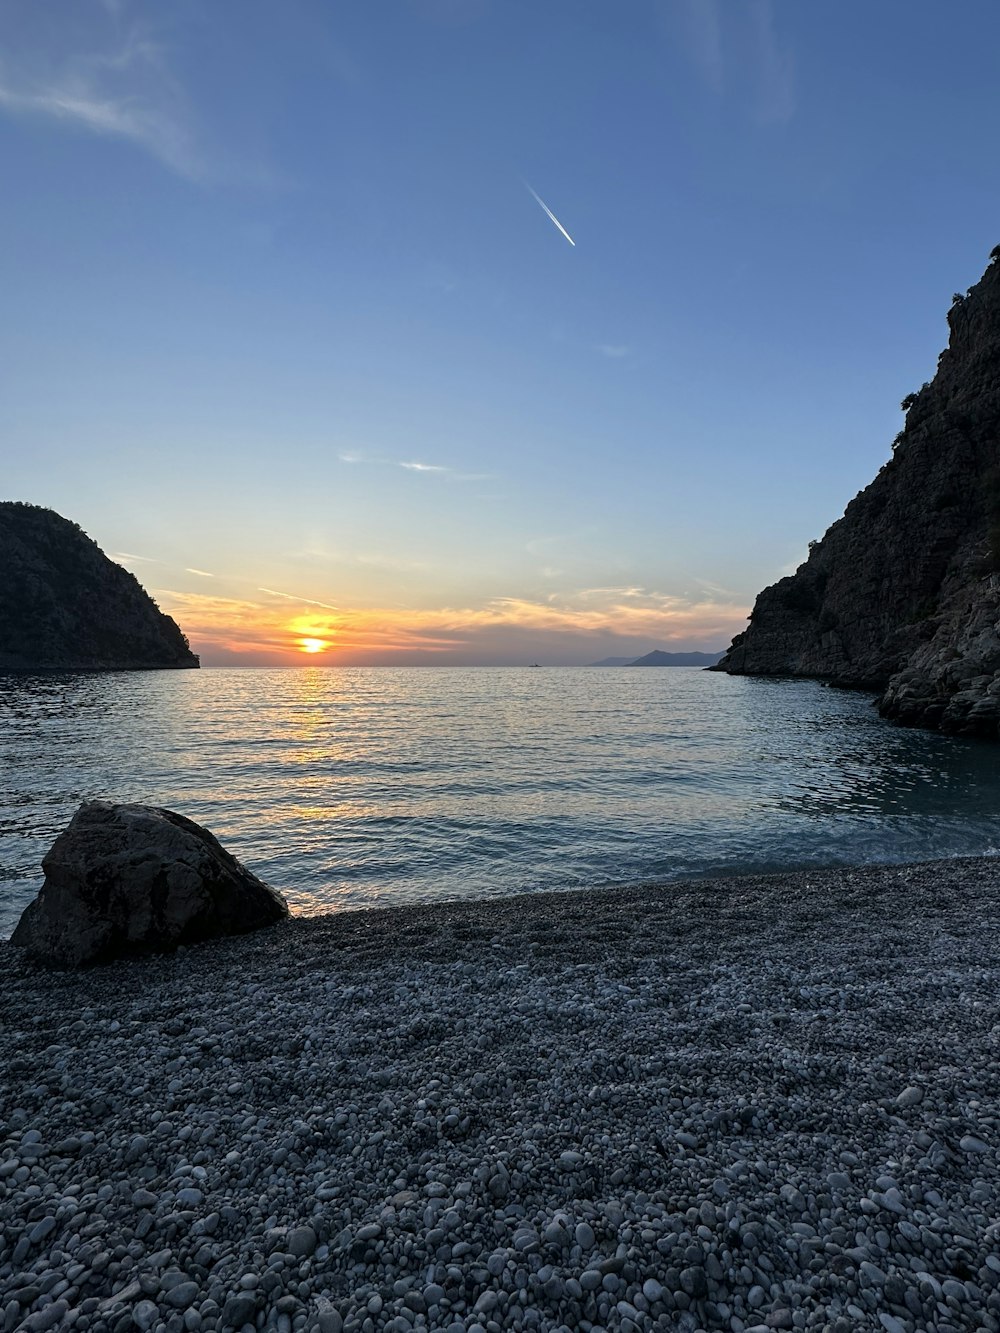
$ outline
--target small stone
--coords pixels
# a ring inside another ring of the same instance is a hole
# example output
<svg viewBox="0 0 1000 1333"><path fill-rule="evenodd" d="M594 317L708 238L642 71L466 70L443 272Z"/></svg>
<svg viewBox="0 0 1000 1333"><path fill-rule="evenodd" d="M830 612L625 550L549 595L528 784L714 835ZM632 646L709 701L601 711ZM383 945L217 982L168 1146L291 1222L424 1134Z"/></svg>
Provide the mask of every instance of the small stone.
<svg viewBox="0 0 1000 1333"><path fill-rule="evenodd" d="M879 1312L878 1319L887 1333L907 1333L906 1325L898 1318L886 1312Z"/></svg>
<svg viewBox="0 0 1000 1333"><path fill-rule="evenodd" d="M989 1145L975 1135L968 1134L961 1137L959 1145L962 1151L971 1154L984 1154L990 1151Z"/></svg>
<svg viewBox="0 0 1000 1333"><path fill-rule="evenodd" d="M61 1324L68 1310L68 1303L64 1300L57 1300L40 1311L31 1314L22 1326L27 1333L47 1333L47 1330L55 1328Z"/></svg>
<svg viewBox="0 0 1000 1333"><path fill-rule="evenodd" d="M338 1310L327 1301L323 1301L320 1305L318 1313L318 1333L342 1333L343 1327L343 1320Z"/></svg>
<svg viewBox="0 0 1000 1333"><path fill-rule="evenodd" d="M537 1252L539 1248L538 1235L528 1227L515 1232L513 1239L513 1247L520 1253L529 1254Z"/></svg>
<svg viewBox="0 0 1000 1333"><path fill-rule="evenodd" d="M223 1318L226 1324L237 1329L248 1323L252 1323L255 1319L257 1307L257 1299L255 1293L248 1291L242 1291L231 1296L227 1299L223 1308Z"/></svg>
<svg viewBox="0 0 1000 1333"><path fill-rule="evenodd" d="M575 1229L575 1238L576 1242L584 1252L592 1251L596 1243L596 1238L592 1228L587 1222L579 1222Z"/></svg>
<svg viewBox="0 0 1000 1333"><path fill-rule="evenodd" d="M896 1098L896 1106L901 1109L905 1109L918 1105L923 1099L924 1094L922 1088L912 1085L905 1088Z"/></svg>
<svg viewBox="0 0 1000 1333"><path fill-rule="evenodd" d="M199 1294L199 1284L193 1281L184 1281L165 1293L163 1297L165 1303L177 1309L183 1310L195 1302Z"/></svg>
<svg viewBox="0 0 1000 1333"><path fill-rule="evenodd" d="M161 1291L168 1292L188 1281L187 1275L175 1268L170 1268L163 1272L159 1280L159 1288Z"/></svg>
<svg viewBox="0 0 1000 1333"><path fill-rule="evenodd" d="M287 1248L289 1253L298 1258L310 1257L315 1251L318 1243L316 1234L311 1226L301 1226L293 1229L287 1234Z"/></svg>
<svg viewBox="0 0 1000 1333"><path fill-rule="evenodd" d="M29 1234L29 1240L32 1245L35 1245L46 1239L56 1228L56 1220L52 1215L47 1215L34 1225Z"/></svg>
<svg viewBox="0 0 1000 1333"><path fill-rule="evenodd" d="M157 1305L149 1299L140 1300L133 1308L132 1317L135 1324L144 1333L154 1325L160 1315Z"/></svg>
<svg viewBox="0 0 1000 1333"><path fill-rule="evenodd" d="M703 1299L707 1294L707 1281L704 1269L699 1266L690 1266L681 1271L680 1276L681 1288L687 1295L696 1299Z"/></svg>

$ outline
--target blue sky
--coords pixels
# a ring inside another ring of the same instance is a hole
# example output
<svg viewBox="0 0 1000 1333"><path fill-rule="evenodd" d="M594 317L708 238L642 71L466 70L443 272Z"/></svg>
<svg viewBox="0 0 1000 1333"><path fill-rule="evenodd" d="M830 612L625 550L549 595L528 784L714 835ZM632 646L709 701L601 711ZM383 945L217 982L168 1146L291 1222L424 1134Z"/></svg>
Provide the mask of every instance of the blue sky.
<svg viewBox="0 0 1000 1333"><path fill-rule="evenodd" d="M578 661L651 647L722 648L763 586L791 569L889 455L902 397L932 375L952 294L977 280L999 235L1000 161L992 147L1000 117L1000 11L995 4L773 0L496 0L272 1L8 0L0 11L0 144L5 202L0 214L0 437L4 442L4 496L49 505L76 520L172 610L209 663L268 664L292 661L301 634L325 645L310 662ZM530 184L577 242L572 247L531 196Z"/></svg>

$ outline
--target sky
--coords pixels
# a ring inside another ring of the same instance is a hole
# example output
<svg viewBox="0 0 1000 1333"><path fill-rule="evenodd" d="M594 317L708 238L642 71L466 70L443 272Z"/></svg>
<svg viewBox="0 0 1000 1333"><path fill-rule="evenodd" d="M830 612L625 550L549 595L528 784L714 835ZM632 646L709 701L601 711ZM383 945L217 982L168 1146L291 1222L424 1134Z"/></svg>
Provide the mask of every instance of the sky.
<svg viewBox="0 0 1000 1333"><path fill-rule="evenodd" d="M653 649L721 650L742 627L758 590L791 571L890 455L903 397L933 375L952 295L977 281L999 236L1000 7L992 0L478 0L4 0L0 7L0 483L2 497L47 505L77 522L176 618L207 666L578 663Z"/></svg>

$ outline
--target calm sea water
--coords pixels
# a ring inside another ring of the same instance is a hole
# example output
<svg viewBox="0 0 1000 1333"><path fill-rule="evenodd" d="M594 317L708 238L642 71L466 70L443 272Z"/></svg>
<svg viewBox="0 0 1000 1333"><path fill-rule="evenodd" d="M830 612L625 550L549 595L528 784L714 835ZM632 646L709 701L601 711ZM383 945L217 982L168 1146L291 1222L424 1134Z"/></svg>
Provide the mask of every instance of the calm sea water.
<svg viewBox="0 0 1000 1333"><path fill-rule="evenodd" d="M40 859L81 801L96 797L167 805L206 825L246 864L287 894L295 910L310 913L351 906L655 881L718 873L990 853L1000 846L1000 752L987 744L898 729L880 720L867 697L810 683L732 678L691 669L461 669L431 668L117 673L96 675L0 676L0 937L6 936L41 883Z"/></svg>

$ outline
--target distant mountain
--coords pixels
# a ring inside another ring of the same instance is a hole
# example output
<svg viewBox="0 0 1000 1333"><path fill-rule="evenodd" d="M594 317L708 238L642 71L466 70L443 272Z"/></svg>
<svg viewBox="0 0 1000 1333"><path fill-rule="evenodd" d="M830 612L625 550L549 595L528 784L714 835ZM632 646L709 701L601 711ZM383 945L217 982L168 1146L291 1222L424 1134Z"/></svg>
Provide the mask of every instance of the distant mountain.
<svg viewBox="0 0 1000 1333"><path fill-rule="evenodd" d="M628 665L636 667L699 667L706 668L715 665L723 656L722 652L714 653L692 652L671 653L659 650L655 650L642 657L631 661Z"/></svg>
<svg viewBox="0 0 1000 1333"><path fill-rule="evenodd" d="M723 656L722 652L716 653L686 652L675 653L655 650L637 659L633 657L608 657L587 665L594 667L648 666L652 667L671 666L693 666L706 668L715 665Z"/></svg>
<svg viewBox="0 0 1000 1333"><path fill-rule="evenodd" d="M177 624L160 610L132 574L110 560L78 525L45 508L17 502L0 502L0 670L51 669L67 670L197 668L200 663Z"/></svg>

